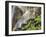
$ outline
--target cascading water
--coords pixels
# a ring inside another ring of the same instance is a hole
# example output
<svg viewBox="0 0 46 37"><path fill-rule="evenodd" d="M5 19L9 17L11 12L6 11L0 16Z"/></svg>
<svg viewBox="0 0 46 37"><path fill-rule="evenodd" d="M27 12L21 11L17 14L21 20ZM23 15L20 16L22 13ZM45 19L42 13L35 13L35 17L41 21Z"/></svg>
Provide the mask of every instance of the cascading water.
<svg viewBox="0 0 46 37"><path fill-rule="evenodd" d="M22 24L25 24L27 21L28 20L31 18L36 18L34 17L35 13L35 8L33 8L33 10L34 12L29 11L32 9L27 9L20 6L18 6L24 13L18 21L17 22L14 28L12 29L14 30L20 28L21 28ZM25 11L26 12L24 12L24 11Z"/></svg>

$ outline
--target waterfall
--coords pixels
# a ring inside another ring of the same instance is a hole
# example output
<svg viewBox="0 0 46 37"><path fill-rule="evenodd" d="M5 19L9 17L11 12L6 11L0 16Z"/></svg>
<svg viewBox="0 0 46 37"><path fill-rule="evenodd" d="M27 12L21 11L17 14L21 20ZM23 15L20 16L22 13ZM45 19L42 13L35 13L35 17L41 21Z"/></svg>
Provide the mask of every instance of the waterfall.
<svg viewBox="0 0 46 37"><path fill-rule="evenodd" d="M31 19L29 18L34 18L35 12L35 8L33 8L33 10L34 12L29 11L32 9L27 10L29 9L25 10L27 9L20 6L19 7L24 13L21 18L19 19L15 25L16 26L12 29L14 30L18 28L21 28L22 24L24 24L28 21L27 20ZM24 11L25 11L26 12L24 12ZM33 16L34 17L32 17L32 16Z"/></svg>

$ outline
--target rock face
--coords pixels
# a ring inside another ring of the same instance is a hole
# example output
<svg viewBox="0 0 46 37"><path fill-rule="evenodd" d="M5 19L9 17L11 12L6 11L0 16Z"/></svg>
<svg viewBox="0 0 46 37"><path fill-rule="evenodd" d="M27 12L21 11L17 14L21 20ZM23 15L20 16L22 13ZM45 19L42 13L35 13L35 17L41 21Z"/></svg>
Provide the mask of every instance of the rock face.
<svg viewBox="0 0 46 37"><path fill-rule="evenodd" d="M18 28L21 28L22 24L24 24L28 21L26 20L32 19L36 18L34 17L40 15L41 14L40 11L41 8L40 7L36 7L24 6L15 6L14 14L13 18L12 22L13 20L13 25L12 23L13 27L13 30L17 30L16 29L18 30Z"/></svg>

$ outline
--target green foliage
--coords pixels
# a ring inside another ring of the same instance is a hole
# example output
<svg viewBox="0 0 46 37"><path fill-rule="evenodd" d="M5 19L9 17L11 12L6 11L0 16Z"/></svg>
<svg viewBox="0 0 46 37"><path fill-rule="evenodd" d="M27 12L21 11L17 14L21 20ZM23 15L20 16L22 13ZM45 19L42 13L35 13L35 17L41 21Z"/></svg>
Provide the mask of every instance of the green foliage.
<svg viewBox="0 0 46 37"><path fill-rule="evenodd" d="M20 28L23 30L40 30L41 28L41 16L36 16L35 19L29 19L27 22L27 24L25 24Z"/></svg>
<svg viewBox="0 0 46 37"><path fill-rule="evenodd" d="M37 16L34 20L38 22L41 22L41 17L39 16Z"/></svg>

